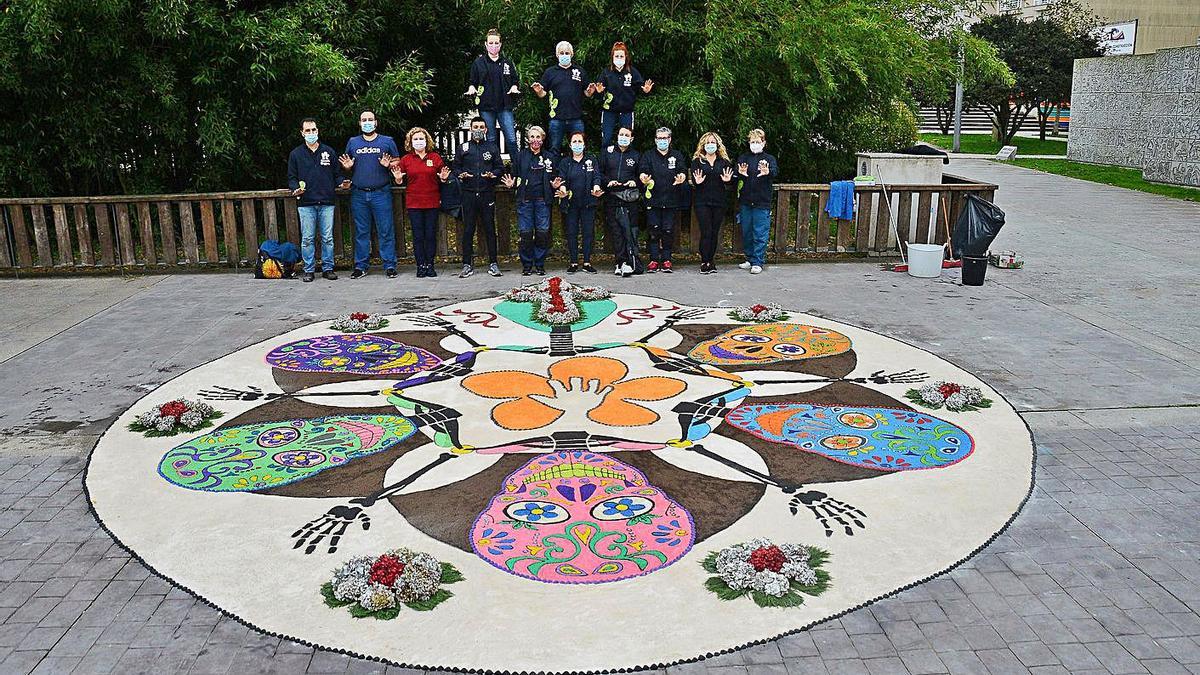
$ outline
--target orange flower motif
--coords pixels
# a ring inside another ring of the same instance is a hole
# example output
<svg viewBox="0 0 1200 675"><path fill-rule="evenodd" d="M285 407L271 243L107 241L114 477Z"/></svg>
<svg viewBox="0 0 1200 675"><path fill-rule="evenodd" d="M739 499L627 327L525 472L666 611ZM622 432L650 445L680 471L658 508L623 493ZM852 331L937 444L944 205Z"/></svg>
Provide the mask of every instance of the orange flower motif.
<svg viewBox="0 0 1200 675"><path fill-rule="evenodd" d="M612 358L585 356L557 361L549 367L547 376L521 371L498 371L471 375L463 380L462 387L484 398L507 399L493 408L491 417L501 427L512 430L528 430L543 427L556 421L572 403L582 402L589 406L587 417L594 422L610 426L641 426L655 423L660 417L657 413L630 401L657 401L671 398L683 392L687 386L684 382L670 377L650 376L625 380L629 370L624 363Z"/></svg>

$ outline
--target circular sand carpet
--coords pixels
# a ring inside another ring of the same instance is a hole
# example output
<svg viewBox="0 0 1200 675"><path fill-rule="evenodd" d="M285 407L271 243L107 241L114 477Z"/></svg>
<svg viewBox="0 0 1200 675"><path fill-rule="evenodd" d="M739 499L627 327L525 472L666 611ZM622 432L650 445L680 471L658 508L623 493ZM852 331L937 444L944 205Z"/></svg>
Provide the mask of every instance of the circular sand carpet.
<svg viewBox="0 0 1200 675"><path fill-rule="evenodd" d="M1009 524L1031 490L1034 451L1027 427L1006 400L972 375L925 351L864 329L772 307L714 309L548 279L499 297L456 304L426 313L362 318L336 328L326 321L296 329L195 368L146 395L105 432L91 455L84 485L101 525L154 571L254 628L326 648L406 666L499 671L591 671L661 667L761 642L814 625L945 572L985 545Z"/></svg>

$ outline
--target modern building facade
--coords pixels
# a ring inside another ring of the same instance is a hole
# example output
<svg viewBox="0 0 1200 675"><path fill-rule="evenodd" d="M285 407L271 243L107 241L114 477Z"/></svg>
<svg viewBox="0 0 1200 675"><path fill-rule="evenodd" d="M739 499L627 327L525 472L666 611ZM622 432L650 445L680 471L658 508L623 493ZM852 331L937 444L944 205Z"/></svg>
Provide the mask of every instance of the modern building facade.
<svg viewBox="0 0 1200 675"><path fill-rule="evenodd" d="M1200 0L1141 0L1135 3L1124 0L1084 0L1097 15L1104 18L1106 24L1119 24L1123 33L1136 21L1136 33L1130 36L1133 40L1133 54L1153 53L1159 49L1197 45L1200 40ZM1051 10L1050 0L996 0L994 10L998 13L1018 13L1030 19Z"/></svg>

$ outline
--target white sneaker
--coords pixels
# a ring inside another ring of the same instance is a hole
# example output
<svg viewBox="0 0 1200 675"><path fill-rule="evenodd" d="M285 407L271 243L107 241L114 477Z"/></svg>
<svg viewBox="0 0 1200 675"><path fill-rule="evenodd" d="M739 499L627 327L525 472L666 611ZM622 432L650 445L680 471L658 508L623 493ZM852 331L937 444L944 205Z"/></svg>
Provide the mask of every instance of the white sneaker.
<svg viewBox="0 0 1200 675"><path fill-rule="evenodd" d="M459 278L467 278L473 275L474 271L472 265L463 265Z"/></svg>
<svg viewBox="0 0 1200 675"><path fill-rule="evenodd" d="M628 277L632 275L634 270L628 263L627 263L621 265L621 270L622 276Z"/></svg>
<svg viewBox="0 0 1200 675"><path fill-rule="evenodd" d="M619 264L615 266L614 271L614 275L619 276L623 275L622 274L622 266Z"/></svg>
<svg viewBox="0 0 1200 675"><path fill-rule="evenodd" d="M488 270L488 274L493 277L498 277L503 276L499 268L497 263L490 263Z"/></svg>
<svg viewBox="0 0 1200 675"><path fill-rule="evenodd" d="M760 274L763 270L762 266L756 265L750 266L750 274Z"/></svg>
<svg viewBox="0 0 1200 675"><path fill-rule="evenodd" d="M748 260L743 262L738 265L740 269L746 270L751 268L751 264Z"/></svg>

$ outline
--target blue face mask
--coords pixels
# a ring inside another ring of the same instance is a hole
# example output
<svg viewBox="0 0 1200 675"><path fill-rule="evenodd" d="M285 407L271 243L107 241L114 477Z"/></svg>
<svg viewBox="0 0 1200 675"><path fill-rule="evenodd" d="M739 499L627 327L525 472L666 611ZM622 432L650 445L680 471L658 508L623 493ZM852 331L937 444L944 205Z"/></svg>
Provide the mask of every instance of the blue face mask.
<svg viewBox="0 0 1200 675"><path fill-rule="evenodd" d="M717 152L718 148L717 144L713 143L707 143L704 147L706 153L710 154L714 154Z"/></svg>
<svg viewBox="0 0 1200 675"><path fill-rule="evenodd" d="M559 65L565 67L570 65L572 61L572 55L567 54L558 55L558 61Z"/></svg>
<svg viewBox="0 0 1200 675"><path fill-rule="evenodd" d="M361 123L361 128L364 134L369 134L375 131L376 125L376 121L366 121Z"/></svg>
<svg viewBox="0 0 1200 675"><path fill-rule="evenodd" d="M582 153L584 149L584 143L573 142L570 146L573 153Z"/></svg>
<svg viewBox="0 0 1200 675"><path fill-rule="evenodd" d="M306 143L313 144L317 143L318 139L318 133L305 133L303 136Z"/></svg>
<svg viewBox="0 0 1200 675"><path fill-rule="evenodd" d="M622 147L625 147L629 145L631 141L631 139L627 137L617 136L617 144Z"/></svg>
<svg viewBox="0 0 1200 675"><path fill-rule="evenodd" d="M670 141L666 139L656 139L656 144L657 148L661 151L665 151L669 148Z"/></svg>

